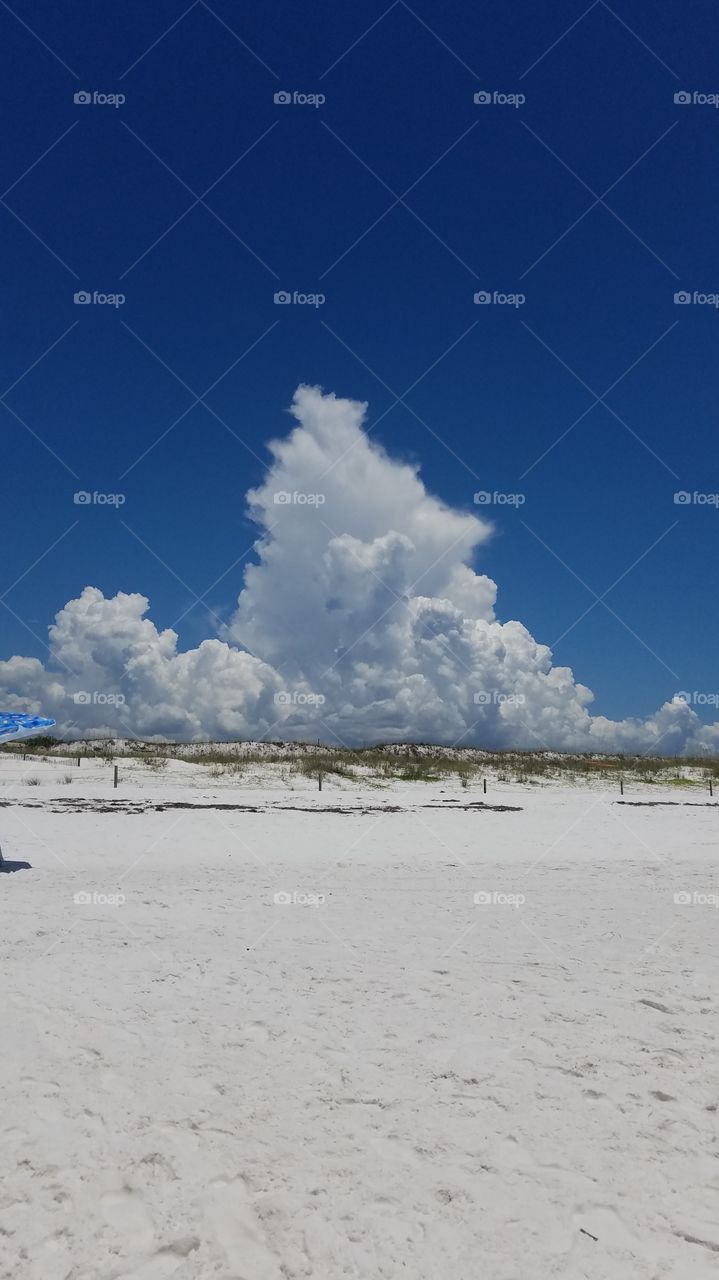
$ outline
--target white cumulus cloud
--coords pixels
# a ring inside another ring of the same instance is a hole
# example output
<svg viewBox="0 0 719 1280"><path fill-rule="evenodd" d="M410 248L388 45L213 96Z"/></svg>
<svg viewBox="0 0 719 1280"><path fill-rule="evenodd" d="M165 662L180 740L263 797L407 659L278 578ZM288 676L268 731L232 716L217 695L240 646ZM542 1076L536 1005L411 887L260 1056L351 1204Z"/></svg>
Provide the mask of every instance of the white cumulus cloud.
<svg viewBox="0 0 719 1280"><path fill-rule="evenodd" d="M684 701L668 702L650 719L615 722L589 714L593 694L517 621L500 622L495 615L497 586L471 567L477 552L493 532L488 520L452 508L428 493L415 467L393 459L362 430L366 406L301 385L292 405L297 424L287 437L270 444L272 460L262 485L248 493L249 513L260 529L256 563L246 568L237 607L221 638L210 638L182 653L174 630L159 631L147 615L148 599L124 591L111 598L90 586L61 609L49 631L48 663L18 655L0 663L0 704L5 708L54 714L62 730L74 736L91 732L190 739L253 737L317 737L350 745L393 739L538 748L698 752L719 747L719 725L706 726Z"/></svg>

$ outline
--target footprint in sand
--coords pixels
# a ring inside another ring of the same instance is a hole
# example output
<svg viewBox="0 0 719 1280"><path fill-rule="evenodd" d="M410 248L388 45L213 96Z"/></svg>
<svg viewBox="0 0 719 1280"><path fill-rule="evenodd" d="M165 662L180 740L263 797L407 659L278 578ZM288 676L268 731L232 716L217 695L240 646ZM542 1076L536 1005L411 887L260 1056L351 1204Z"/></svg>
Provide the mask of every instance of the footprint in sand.
<svg viewBox="0 0 719 1280"><path fill-rule="evenodd" d="M256 1021L245 1023L241 1030L241 1034L244 1040L257 1043L266 1043L270 1038L270 1033L267 1027L262 1022Z"/></svg>
<svg viewBox="0 0 719 1280"><path fill-rule="evenodd" d="M206 1216L212 1234L223 1250L237 1280L283 1280L278 1261L272 1254L267 1246L262 1226L251 1207L246 1186L241 1177L233 1180L219 1180L214 1183L206 1208Z"/></svg>
<svg viewBox="0 0 719 1280"><path fill-rule="evenodd" d="M189 1254L201 1246L197 1237L189 1237L162 1248L152 1257L138 1267L117 1277L117 1280L164 1280L175 1272Z"/></svg>
<svg viewBox="0 0 719 1280"><path fill-rule="evenodd" d="M107 1224L116 1230L125 1240L142 1249L146 1249L153 1242L154 1234L151 1218L142 1198L128 1187L103 1194L101 1203L103 1215Z"/></svg>

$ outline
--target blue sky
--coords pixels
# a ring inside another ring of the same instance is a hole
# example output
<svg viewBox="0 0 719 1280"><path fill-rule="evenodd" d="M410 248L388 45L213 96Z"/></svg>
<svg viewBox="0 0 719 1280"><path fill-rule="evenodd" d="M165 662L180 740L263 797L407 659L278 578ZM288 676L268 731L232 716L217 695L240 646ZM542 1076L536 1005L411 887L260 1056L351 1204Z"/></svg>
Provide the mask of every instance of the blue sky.
<svg viewBox="0 0 719 1280"><path fill-rule="evenodd" d="M474 492L522 493L524 504L487 507L497 529L474 566L499 583L498 617L519 619L597 694L593 710L614 717L648 714L677 690L715 688L717 506L674 503L675 491L719 492L715 439L717 308L674 304L675 291L719 291L716 253L718 111L707 102L675 103L674 94L717 93L715 6L621 3L410 4L284 3L246 8L226 0L106 6L18 1L0 5L2 61L2 438L6 500L0 651L41 657L48 622L87 585L146 594L160 628L189 610L178 627L182 646L195 646L235 607L244 560L200 603L194 603L252 545L244 495L264 474L267 441L290 429L286 409L300 381L370 403L369 428L393 456L419 464L427 487L448 504L475 512ZM123 508L74 505L77 490L123 493ZM276 290L324 294L322 307L274 304ZM523 305L474 305L478 290L524 294ZM126 296L122 306L74 304L79 289ZM79 91L126 96L123 104L73 102ZM523 104L473 102L481 90L526 97ZM273 102L278 91L326 97L323 104Z"/></svg>

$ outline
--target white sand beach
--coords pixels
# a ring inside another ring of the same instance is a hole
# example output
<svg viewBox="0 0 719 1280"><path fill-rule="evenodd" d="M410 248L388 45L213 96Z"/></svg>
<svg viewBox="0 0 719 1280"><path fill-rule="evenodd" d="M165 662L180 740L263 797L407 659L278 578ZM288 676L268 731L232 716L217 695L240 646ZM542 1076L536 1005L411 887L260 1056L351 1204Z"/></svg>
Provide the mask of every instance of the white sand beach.
<svg viewBox="0 0 719 1280"><path fill-rule="evenodd" d="M330 1280L527 1280L653 1280L714 1277L719 1267L716 1023L718 931L716 859L719 814L705 792L653 787L623 797L672 803L634 806L605 785L459 787L456 782L316 785L266 768L244 786L215 782L199 764L172 762L159 774L134 761L123 762L117 791L107 764L84 761L66 786L64 762L27 763L0 758L3 1078L0 1275L6 1280Z"/></svg>

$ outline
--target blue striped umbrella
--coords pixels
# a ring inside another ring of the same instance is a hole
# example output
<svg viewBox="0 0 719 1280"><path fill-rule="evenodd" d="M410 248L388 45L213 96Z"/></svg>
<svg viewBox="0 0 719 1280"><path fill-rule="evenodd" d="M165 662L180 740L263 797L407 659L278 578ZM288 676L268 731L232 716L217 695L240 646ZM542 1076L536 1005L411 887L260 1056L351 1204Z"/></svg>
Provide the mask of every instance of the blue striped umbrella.
<svg viewBox="0 0 719 1280"><path fill-rule="evenodd" d="M50 728L56 724L56 720L21 713L7 712L0 711L0 742L8 740L12 741L38 733Z"/></svg>

